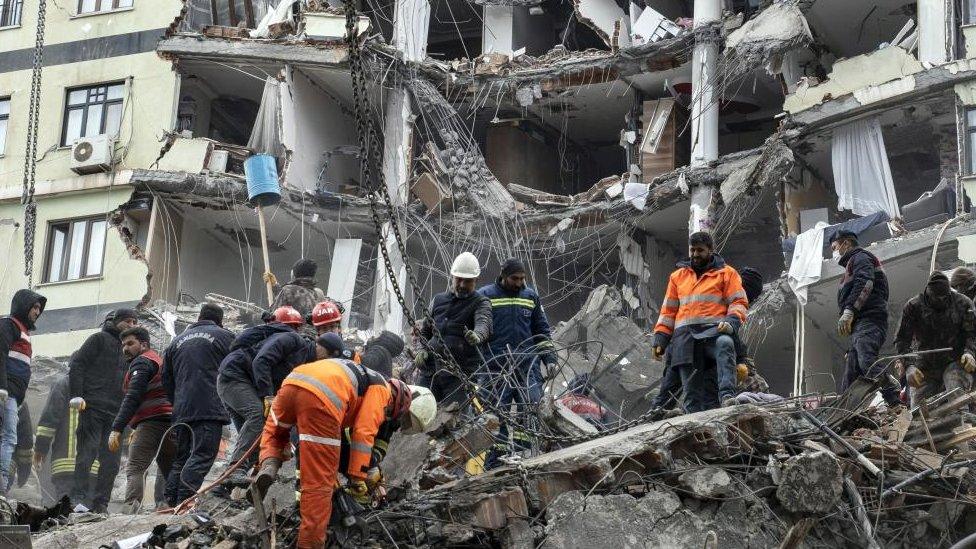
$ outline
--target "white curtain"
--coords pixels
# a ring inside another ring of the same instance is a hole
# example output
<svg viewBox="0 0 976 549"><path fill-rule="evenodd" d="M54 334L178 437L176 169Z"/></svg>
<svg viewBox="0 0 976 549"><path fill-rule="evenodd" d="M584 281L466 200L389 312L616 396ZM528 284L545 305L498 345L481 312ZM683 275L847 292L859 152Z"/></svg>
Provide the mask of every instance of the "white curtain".
<svg viewBox="0 0 976 549"><path fill-rule="evenodd" d="M261 102L247 147L257 153L262 153L280 157L284 152L281 118L280 87L286 85L269 76L266 80Z"/></svg>
<svg viewBox="0 0 976 549"><path fill-rule="evenodd" d="M833 130L832 143L832 163L835 186L839 199L838 209L848 209L858 216L868 215L879 211L885 211L892 219L900 216L890 168L880 124L876 116L846 124Z"/></svg>

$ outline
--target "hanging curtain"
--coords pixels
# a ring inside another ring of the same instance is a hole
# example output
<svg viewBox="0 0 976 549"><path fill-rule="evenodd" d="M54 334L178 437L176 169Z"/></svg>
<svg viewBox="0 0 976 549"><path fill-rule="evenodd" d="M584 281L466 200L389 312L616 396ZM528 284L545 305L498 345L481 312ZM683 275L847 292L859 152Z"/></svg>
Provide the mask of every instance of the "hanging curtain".
<svg viewBox="0 0 976 549"><path fill-rule="evenodd" d="M900 216L890 168L880 124L877 116L845 124L833 130L832 143L832 163L835 187L839 200L838 208L852 211L856 215L862 216L882 211L886 212L892 219Z"/></svg>

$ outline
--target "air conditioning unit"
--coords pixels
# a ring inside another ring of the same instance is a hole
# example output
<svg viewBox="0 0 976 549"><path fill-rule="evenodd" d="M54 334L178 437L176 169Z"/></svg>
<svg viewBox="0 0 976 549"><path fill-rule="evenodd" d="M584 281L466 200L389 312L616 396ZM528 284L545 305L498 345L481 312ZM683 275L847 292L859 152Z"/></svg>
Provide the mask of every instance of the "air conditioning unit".
<svg viewBox="0 0 976 549"><path fill-rule="evenodd" d="M113 155L114 149L114 138L108 135L104 134L80 138L74 141L71 152L71 169L78 174L88 174L109 171L114 163Z"/></svg>

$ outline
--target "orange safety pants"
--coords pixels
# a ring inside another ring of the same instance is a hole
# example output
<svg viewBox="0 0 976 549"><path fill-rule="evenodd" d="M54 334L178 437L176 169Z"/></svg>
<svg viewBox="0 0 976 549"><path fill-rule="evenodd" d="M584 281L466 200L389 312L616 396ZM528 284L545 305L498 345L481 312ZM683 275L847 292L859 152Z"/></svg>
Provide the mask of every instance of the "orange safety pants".
<svg viewBox="0 0 976 549"><path fill-rule="evenodd" d="M289 443L289 432L292 426L296 426L299 434L299 450L301 454L301 521L297 545L299 549L315 548L320 549L325 545L332 508L332 496L336 485L340 454L341 434L340 419L327 409L317 397L306 389L293 385L283 385L275 397L272 407L272 412L266 420L262 436L260 459L262 463L268 457L282 458L284 449Z"/></svg>

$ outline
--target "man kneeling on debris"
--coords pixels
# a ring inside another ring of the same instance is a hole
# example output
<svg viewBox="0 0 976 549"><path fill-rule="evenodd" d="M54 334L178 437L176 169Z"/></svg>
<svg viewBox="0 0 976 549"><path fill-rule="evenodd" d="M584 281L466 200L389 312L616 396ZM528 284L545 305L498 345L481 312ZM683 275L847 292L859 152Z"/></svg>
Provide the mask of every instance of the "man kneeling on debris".
<svg viewBox="0 0 976 549"><path fill-rule="evenodd" d="M426 321L422 323L419 337L428 344L435 357L418 340L415 364L420 372L417 384L429 388L440 404L463 403L467 400L464 382L447 369L441 360L452 360L468 376L473 375L482 362L478 347L490 337L492 326L492 313L490 301L476 291L476 283L480 273L480 262L471 252L462 252L453 262L450 270L451 278L451 290L433 296L429 311L433 325Z"/></svg>
<svg viewBox="0 0 976 549"><path fill-rule="evenodd" d="M524 264L516 258L506 260L495 283L482 287L478 292L489 299L492 307L492 336L487 345L485 372L479 385L496 407L507 412L514 404L520 408L516 413L524 414L540 402L543 390L543 377L539 362L545 363L547 378L555 369L558 360L552 342L549 322L536 291L526 285L526 270ZM485 461L485 469L491 469L500 465L499 457L513 450L517 452L531 448L532 440L527 432L517 428L512 432L514 449L508 443L509 423L503 420L496 441Z"/></svg>
<svg viewBox="0 0 976 549"><path fill-rule="evenodd" d="M873 254L859 247L856 233L842 229L830 237L831 248L839 257L839 264L846 269L837 297L838 305L841 312L838 322L838 333L842 336L850 336L850 347L847 353L845 372L840 388L843 392L860 377L879 380L882 386L881 393L886 403L891 406L899 404L898 387L885 373L887 364L876 364L880 349L886 338L888 326L887 299L889 295L888 282L880 261Z"/></svg>
<svg viewBox="0 0 976 549"><path fill-rule="evenodd" d="M372 449L377 432L386 420L397 421L406 416L411 406L412 392L409 386L397 379L388 380L379 374L349 360L323 358L297 367L285 378L274 400L262 434L260 460L261 466L253 487L262 497L275 478L285 456L285 449L290 445L289 434L293 427L297 427L302 461L301 504L301 521L297 543L298 548L320 548L324 546L331 514L333 492L336 487L343 427L350 427L352 439L345 491L360 499L369 492L366 482L372 456ZM317 356L326 357L328 351L317 345Z"/></svg>
<svg viewBox="0 0 976 549"><path fill-rule="evenodd" d="M670 276L665 297L655 330L654 353L656 358L662 358L667 348L671 366L677 369L684 389L686 406L689 412L701 411L708 408L707 377L717 375L719 399L723 405L733 403L736 392L735 374L736 370L735 344L732 337L746 320L748 303L739 273L713 252L714 246L711 235L705 232L695 232L689 238L689 259L678 263L678 268ZM707 365L713 360L717 371L711 372Z"/></svg>
<svg viewBox="0 0 976 549"><path fill-rule="evenodd" d="M911 405L916 406L923 400L944 391L958 388L966 392L972 391L973 375L976 370L976 314L973 302L967 297L951 289L949 279L942 272L933 272L922 293L910 299L904 306L895 342L897 354L908 354L914 350L921 351L950 348L949 352L925 354L915 358L903 358L899 369L906 367L905 376L910 388Z"/></svg>
<svg viewBox="0 0 976 549"><path fill-rule="evenodd" d="M175 443L170 428L173 407L162 384L163 361L159 354L151 348L149 332L143 327L134 327L120 334L124 354L130 365L123 382L124 397L108 438L108 449L112 452L119 452L123 431L127 425L133 429L128 450L128 459L125 472L126 478L125 503L133 512L139 509L143 500L145 476L154 458L162 477L168 476L175 452ZM157 507L161 507L165 501L162 493L155 493L154 497Z"/></svg>

